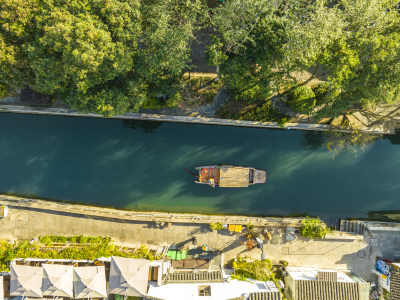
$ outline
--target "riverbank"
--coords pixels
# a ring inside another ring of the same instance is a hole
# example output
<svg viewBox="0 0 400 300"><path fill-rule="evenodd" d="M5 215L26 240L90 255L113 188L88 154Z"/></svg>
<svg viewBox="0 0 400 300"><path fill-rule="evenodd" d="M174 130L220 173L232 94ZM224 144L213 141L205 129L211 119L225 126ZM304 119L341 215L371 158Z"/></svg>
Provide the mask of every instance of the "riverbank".
<svg viewBox="0 0 400 300"><path fill-rule="evenodd" d="M368 280L374 261L369 255L360 256L358 252L363 251L367 253L368 243L364 241L362 236L339 232L330 233L324 240L310 240L298 237L294 240L287 240L285 231L288 226L300 227L300 219L286 218L256 218L241 216L212 216L193 214L172 214L155 212L149 213L133 212L104 208L77 205L8 196L2 195L0 199L0 204L8 205L10 209L9 216L0 220L0 240L29 240L39 235L54 235L71 236L75 235L96 236L110 236L115 242L132 247L137 247L144 243L150 247L165 246L173 244L186 243L196 236L198 245L207 245L211 248L222 250L225 262L238 256L244 256L260 260L261 250L257 248L249 251L244 244L246 240L246 231L239 233L231 233L227 230L211 231L208 223L218 221L229 224L239 224L248 225L250 221L256 230L267 229L272 233L271 240L263 240L263 251L266 257L277 263L280 259L285 259L293 266L321 267L339 269L350 269Z"/></svg>
<svg viewBox="0 0 400 300"><path fill-rule="evenodd" d="M165 122L187 123L213 125L265 128L276 129L315 131L320 131L351 132L350 130L333 128L329 125L323 124L291 123L287 123L280 125L275 122L264 122L248 121L213 118L207 118L199 116L195 117L185 116L165 115L138 113L125 113L127 114L114 116L110 117L114 119L133 120L160 121ZM88 117L103 118L102 115L91 113L82 113L72 109L55 107L38 107L18 105L6 105L0 104L0 112L32 114L61 116L82 117ZM394 130L377 130L374 128L370 128L362 131L374 134L394 134Z"/></svg>

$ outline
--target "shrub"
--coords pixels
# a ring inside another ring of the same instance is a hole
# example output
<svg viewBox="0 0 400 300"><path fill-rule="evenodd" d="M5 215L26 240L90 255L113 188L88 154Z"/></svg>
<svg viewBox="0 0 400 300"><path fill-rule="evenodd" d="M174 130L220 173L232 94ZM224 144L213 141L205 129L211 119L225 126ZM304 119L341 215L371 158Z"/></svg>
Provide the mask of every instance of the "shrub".
<svg viewBox="0 0 400 300"><path fill-rule="evenodd" d="M287 121L287 116L277 111L273 108L270 100L266 100L266 101L252 109L247 112L241 116L240 115L239 120L255 121L266 122L281 122L283 119Z"/></svg>
<svg viewBox="0 0 400 300"><path fill-rule="evenodd" d="M234 270L234 274L232 278L240 280L245 280L248 278L264 281L270 280L275 277L272 271L272 264L271 260L267 259L261 260L256 260L252 262L249 262L242 258L238 258L235 262L231 263Z"/></svg>
<svg viewBox="0 0 400 300"><path fill-rule="evenodd" d="M302 226L300 232L302 236L308 238L317 239L324 238L329 231L330 231L322 221L318 218L316 218L306 217L306 218L302 220Z"/></svg>
<svg viewBox="0 0 400 300"><path fill-rule="evenodd" d="M309 112L316 104L315 94L314 93L310 87L306 86L299 86L294 89L289 97L290 97L289 102L289 106L294 110L300 112Z"/></svg>
<svg viewBox="0 0 400 300"><path fill-rule="evenodd" d="M180 94L178 92L171 97L169 97L166 101L166 106L170 108L175 107L182 103L183 100Z"/></svg>
<svg viewBox="0 0 400 300"><path fill-rule="evenodd" d="M327 94L329 90L329 85L331 85L327 82L323 82L319 84L312 87L312 89L315 95L316 103L318 105L322 104L324 101L324 99Z"/></svg>
<svg viewBox="0 0 400 300"><path fill-rule="evenodd" d="M6 94L8 90L8 87L5 85L1 83L0 84L0 98L4 97Z"/></svg>
<svg viewBox="0 0 400 300"><path fill-rule="evenodd" d="M210 223L209 226L211 230L220 230L224 229L223 224L219 222L215 223Z"/></svg>
<svg viewBox="0 0 400 300"><path fill-rule="evenodd" d="M279 262L285 267L289 266L288 265L288 261L284 260L280 260Z"/></svg>

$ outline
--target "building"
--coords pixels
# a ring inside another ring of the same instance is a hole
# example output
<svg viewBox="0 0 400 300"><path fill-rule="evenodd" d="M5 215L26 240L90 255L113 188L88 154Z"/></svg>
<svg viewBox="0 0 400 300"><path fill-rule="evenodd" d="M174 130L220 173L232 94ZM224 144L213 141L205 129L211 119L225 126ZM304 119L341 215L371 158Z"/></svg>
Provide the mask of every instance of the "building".
<svg viewBox="0 0 400 300"><path fill-rule="evenodd" d="M202 282L197 282L185 283L185 281L173 283L168 283L160 286L150 283L146 299L179 300L201 299L214 300L281 300L282 296L280 291L272 281L265 282L253 280L239 281L235 279L231 279L230 275L224 275L224 282L216 282L206 280Z"/></svg>
<svg viewBox="0 0 400 300"><path fill-rule="evenodd" d="M222 300L282 300L282 294L273 282L258 281L254 280L240 281L231 278L230 272L222 268L223 260L222 255L215 257L205 265L203 257L195 262L192 258L188 260L188 268L183 265L177 264L173 267L171 261L152 261L119 257L104 258L94 261L85 261L41 259L17 259L12 261L10 266L11 272L2 274L0 288L0 299L12 297L35 299L51 298L80 299L88 298L97 299L126 299L131 296L147 299L165 300L194 299ZM195 263L198 268L189 268Z"/></svg>
<svg viewBox="0 0 400 300"><path fill-rule="evenodd" d="M314 268L296 267L286 267L284 295L289 299L294 300L368 300L369 298L370 285L349 271L340 271Z"/></svg>

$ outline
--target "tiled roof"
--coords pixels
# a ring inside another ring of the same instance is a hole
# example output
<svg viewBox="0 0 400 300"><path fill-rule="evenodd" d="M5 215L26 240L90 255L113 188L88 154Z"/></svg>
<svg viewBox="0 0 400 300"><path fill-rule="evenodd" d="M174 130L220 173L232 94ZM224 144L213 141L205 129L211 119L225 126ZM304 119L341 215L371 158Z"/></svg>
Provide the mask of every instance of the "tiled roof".
<svg viewBox="0 0 400 300"><path fill-rule="evenodd" d="M358 283L342 282L323 281L301 280L296 280L296 300L356 300L360 299Z"/></svg>
<svg viewBox="0 0 400 300"><path fill-rule="evenodd" d="M166 282L169 283L182 283L203 282L221 282L224 280L223 279L221 271L215 271L211 272L183 272L169 273L167 276Z"/></svg>
<svg viewBox="0 0 400 300"><path fill-rule="evenodd" d="M336 282L337 280L337 272L319 272L321 271L317 272L317 280L322 281L331 281Z"/></svg>
<svg viewBox="0 0 400 300"><path fill-rule="evenodd" d="M250 292L248 300L281 300L282 298L282 296L280 292L257 292L253 293L251 293Z"/></svg>
<svg viewBox="0 0 400 300"><path fill-rule="evenodd" d="M392 269L390 280L390 285L391 299L396 300L400 300L400 274L398 270Z"/></svg>

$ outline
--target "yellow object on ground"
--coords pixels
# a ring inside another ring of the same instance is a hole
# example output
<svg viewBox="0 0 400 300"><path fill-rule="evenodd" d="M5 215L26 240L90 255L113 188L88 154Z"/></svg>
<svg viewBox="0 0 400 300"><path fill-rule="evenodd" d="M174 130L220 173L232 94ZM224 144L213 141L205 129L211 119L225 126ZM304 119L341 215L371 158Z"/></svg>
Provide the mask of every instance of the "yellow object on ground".
<svg viewBox="0 0 400 300"><path fill-rule="evenodd" d="M237 233L242 232L242 225L236 225L235 228L235 232L239 232Z"/></svg>
<svg viewBox="0 0 400 300"><path fill-rule="evenodd" d="M228 229L231 233L231 231L235 231L235 225L231 225L231 223L228 227Z"/></svg>

